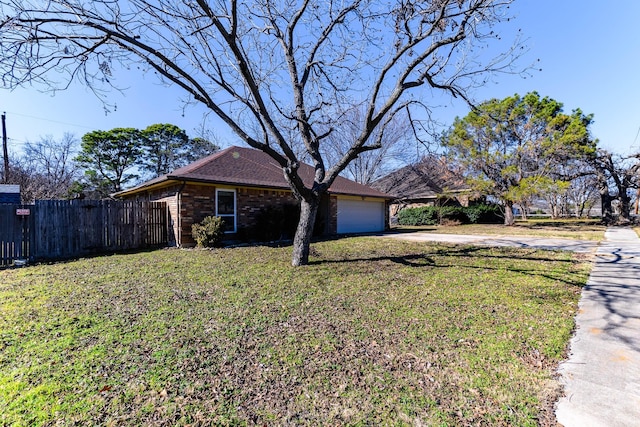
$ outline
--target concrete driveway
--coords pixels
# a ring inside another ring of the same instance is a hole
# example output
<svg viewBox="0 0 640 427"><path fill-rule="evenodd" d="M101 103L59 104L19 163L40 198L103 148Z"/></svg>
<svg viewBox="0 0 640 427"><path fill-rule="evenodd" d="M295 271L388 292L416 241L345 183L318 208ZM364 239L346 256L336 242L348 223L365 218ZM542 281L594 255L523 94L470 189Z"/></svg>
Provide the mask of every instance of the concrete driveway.
<svg viewBox="0 0 640 427"><path fill-rule="evenodd" d="M564 250L585 253L593 253L597 250L598 242L585 240L578 240L558 238L539 238L516 236L463 235L445 234L439 234L424 232L412 232L410 233L385 233L383 237L403 240L463 244L471 244L479 246L503 246L551 250Z"/></svg>

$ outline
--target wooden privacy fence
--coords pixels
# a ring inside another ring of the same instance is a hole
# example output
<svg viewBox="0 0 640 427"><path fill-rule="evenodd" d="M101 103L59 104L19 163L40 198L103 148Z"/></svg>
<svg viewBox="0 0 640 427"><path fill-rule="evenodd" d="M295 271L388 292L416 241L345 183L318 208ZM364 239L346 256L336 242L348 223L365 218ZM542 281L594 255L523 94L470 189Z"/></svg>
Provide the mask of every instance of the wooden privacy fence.
<svg viewBox="0 0 640 427"><path fill-rule="evenodd" d="M168 211L164 202L95 200L46 200L36 201L35 205L0 205L0 266L12 264L16 259L38 261L71 258L106 252L115 252L166 245L168 240Z"/></svg>
<svg viewBox="0 0 640 427"><path fill-rule="evenodd" d="M33 244L31 231L33 226L33 219L31 215L34 206L28 205L0 204L0 267L12 264L17 259L28 259L33 250Z"/></svg>

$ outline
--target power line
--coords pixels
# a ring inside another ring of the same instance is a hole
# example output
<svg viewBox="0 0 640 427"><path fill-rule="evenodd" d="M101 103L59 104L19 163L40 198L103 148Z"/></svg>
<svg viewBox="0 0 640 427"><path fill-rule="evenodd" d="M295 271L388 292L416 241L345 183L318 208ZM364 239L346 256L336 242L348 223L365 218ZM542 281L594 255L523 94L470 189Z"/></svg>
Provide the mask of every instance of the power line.
<svg viewBox="0 0 640 427"><path fill-rule="evenodd" d="M95 128L89 126L71 123L54 120L35 116L24 114L9 111L9 113L14 115L32 119L44 121L59 124L87 129L93 129Z"/></svg>
<svg viewBox="0 0 640 427"><path fill-rule="evenodd" d="M9 137L7 138L9 142L12 145L24 145L29 143L30 142Z"/></svg>
<svg viewBox="0 0 640 427"><path fill-rule="evenodd" d="M638 139L638 137L640 134L640 125L639 127L633 142L631 145L632 148L636 143Z"/></svg>

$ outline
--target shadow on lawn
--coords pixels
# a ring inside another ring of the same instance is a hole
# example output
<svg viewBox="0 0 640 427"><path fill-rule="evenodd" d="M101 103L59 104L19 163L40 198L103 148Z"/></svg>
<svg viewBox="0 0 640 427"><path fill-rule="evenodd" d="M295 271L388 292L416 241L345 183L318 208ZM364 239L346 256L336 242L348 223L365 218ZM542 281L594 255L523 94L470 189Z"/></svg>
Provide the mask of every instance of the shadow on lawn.
<svg viewBox="0 0 640 427"><path fill-rule="evenodd" d="M154 247L149 247L116 251L104 251L85 254L81 256L74 256L51 259L39 259L34 261L30 261L23 265L17 265L13 264L0 266L0 271L5 270L26 268L32 266L43 265L64 264L86 259L100 258L113 256L149 253L161 250L171 250L176 248L164 246L156 246Z"/></svg>
<svg viewBox="0 0 640 427"><path fill-rule="evenodd" d="M503 260L507 262L520 261L546 262L550 261L567 264L580 264L581 260L569 259L557 259L541 256L533 253L520 256L514 258L513 254L506 253L502 254L486 254L487 248L476 246L441 248L429 253L413 253L400 256L387 255L379 256L375 255L344 259L326 259L310 262L310 265L335 264L349 264L351 271L357 269L356 265L361 262L366 263L386 261L414 268L442 268L461 267L486 271L508 271L560 281L568 285L582 288L586 283L565 277L559 275L553 275L545 265L541 265L537 268L518 268L514 266L500 266L483 264L479 262L463 263L454 262L455 258L465 258L474 257L481 259ZM369 272L371 266L366 268Z"/></svg>
<svg viewBox="0 0 640 427"><path fill-rule="evenodd" d="M588 220L574 220L570 221L562 220L545 220L543 221L532 221L521 223L516 223L517 227L528 229L547 229L552 228L560 231L564 230L569 231L597 231L601 230L605 227L600 221Z"/></svg>

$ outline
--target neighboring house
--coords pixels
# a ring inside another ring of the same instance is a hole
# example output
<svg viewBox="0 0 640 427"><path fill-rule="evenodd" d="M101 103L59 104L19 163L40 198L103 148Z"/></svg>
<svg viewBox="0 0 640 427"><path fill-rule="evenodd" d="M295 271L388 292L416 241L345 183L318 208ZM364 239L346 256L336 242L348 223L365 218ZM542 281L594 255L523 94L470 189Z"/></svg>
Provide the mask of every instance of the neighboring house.
<svg viewBox="0 0 640 427"><path fill-rule="evenodd" d="M418 163L404 167L370 184L373 188L393 196L393 200L389 206L391 218L395 217L400 210L409 207L431 206L445 204L467 206L471 197L471 192L461 176L449 169L444 159L430 156L424 158Z"/></svg>
<svg viewBox="0 0 640 427"><path fill-rule="evenodd" d="M187 247L195 244L191 234L192 224L200 222L204 217L214 215L224 218L228 228L227 232L230 239L255 226L257 218L263 210L278 206L298 204L292 193L281 168L271 157L259 150L239 147L230 147L167 174L143 183L134 188L115 193L116 197L127 199L134 198L155 201L165 201L168 205L173 234L171 244ZM390 196L379 191L338 176L321 203L315 227L324 235L383 231L387 228L388 220L386 206ZM299 173L304 182L311 185L314 174L313 167L301 163Z"/></svg>
<svg viewBox="0 0 640 427"><path fill-rule="evenodd" d="M0 203L17 204L21 204L21 198L20 185L0 184Z"/></svg>

